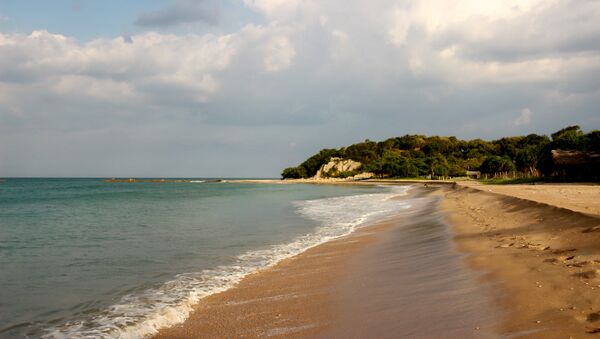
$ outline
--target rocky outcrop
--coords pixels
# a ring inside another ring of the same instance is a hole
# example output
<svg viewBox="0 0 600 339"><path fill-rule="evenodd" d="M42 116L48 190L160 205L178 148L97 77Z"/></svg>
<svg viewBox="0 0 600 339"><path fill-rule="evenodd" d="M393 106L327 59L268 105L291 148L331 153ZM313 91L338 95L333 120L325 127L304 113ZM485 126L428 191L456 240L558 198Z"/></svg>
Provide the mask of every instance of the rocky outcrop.
<svg viewBox="0 0 600 339"><path fill-rule="evenodd" d="M334 157L326 164L322 165L315 175L312 179L319 180L323 180L333 178L341 178L351 180L367 179L373 176L373 174L360 172L362 165L361 163L350 159L345 159Z"/></svg>

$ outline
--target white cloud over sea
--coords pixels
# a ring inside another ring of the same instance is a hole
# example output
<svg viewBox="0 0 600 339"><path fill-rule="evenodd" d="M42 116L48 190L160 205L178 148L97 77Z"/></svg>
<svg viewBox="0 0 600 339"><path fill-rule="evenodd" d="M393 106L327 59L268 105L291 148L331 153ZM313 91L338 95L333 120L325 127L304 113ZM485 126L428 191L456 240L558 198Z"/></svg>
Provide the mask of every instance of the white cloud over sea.
<svg viewBox="0 0 600 339"><path fill-rule="evenodd" d="M140 13L136 23L147 29L126 36L85 41L42 29L31 32L0 32L0 175L139 175L240 176L277 175L282 167L295 164L320 148L339 146L367 138L378 139L410 133L438 134L490 138L502 135L533 132L548 133L569 124L581 124L584 129L600 128L600 2L583 0L478 1L474 0L355 1L245 0L237 4L263 18L257 23L247 23L232 31L214 29L209 32L170 31L165 28L200 21L219 27L218 19L210 16L213 4L206 2L173 1L167 8Z"/></svg>

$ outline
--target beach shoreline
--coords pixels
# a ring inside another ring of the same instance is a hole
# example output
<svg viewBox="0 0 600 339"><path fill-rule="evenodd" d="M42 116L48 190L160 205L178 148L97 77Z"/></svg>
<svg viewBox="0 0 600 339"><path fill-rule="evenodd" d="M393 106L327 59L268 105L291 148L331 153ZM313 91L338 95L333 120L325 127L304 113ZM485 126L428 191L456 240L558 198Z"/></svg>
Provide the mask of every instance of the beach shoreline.
<svg viewBox="0 0 600 339"><path fill-rule="evenodd" d="M469 309L484 309L494 316L477 320L478 324L464 324L454 337L486 337L503 336L557 338L590 336L600 328L600 283L598 275L600 266L599 218L594 213L598 203L586 202L587 196L599 191L597 185L584 185L583 198L574 202L570 200L556 200L557 195L538 194L537 201L524 199L532 188L527 185L512 186L512 190L503 188L497 192L495 186L451 185L443 183L444 188L437 190L449 229L449 237L470 272L476 274L466 279L478 282L477 294L484 304L467 303ZM232 289L203 299L189 318L181 325L161 330L156 338L245 336L254 337L340 337L353 332L351 325L357 322L343 311L356 306L361 285L351 284L379 263L373 255L370 262L363 258L384 248L385 239L405 221L397 218L364 227L345 237L325 243L279 263L274 267L248 276ZM378 280L376 290L387 295L399 289L386 289L395 277L383 274ZM381 315L372 317L371 322L384 327L393 323ZM427 337L427 326L418 326L413 322L416 337ZM556 191L556 187L535 186L540 190ZM569 185L561 185L562 194L574 194L572 190L564 190ZM372 185L381 183L359 182ZM399 255L396 250L388 253Z"/></svg>
<svg viewBox="0 0 600 339"><path fill-rule="evenodd" d="M215 337L347 337L359 334L381 337L413 336L417 334L433 337L447 336L452 333L454 337L494 337L493 325L497 316L486 286L477 283L478 274L464 266L464 255L454 249L452 229L445 224L437 206L440 198L434 195L435 188L414 188L410 193L411 204L417 205L406 215L399 214L367 225L344 237L319 245L291 258L286 259L271 268L247 276L235 287L224 292L206 297L196 305L195 310L183 324L160 330L156 338ZM423 276L414 275L415 270Z"/></svg>

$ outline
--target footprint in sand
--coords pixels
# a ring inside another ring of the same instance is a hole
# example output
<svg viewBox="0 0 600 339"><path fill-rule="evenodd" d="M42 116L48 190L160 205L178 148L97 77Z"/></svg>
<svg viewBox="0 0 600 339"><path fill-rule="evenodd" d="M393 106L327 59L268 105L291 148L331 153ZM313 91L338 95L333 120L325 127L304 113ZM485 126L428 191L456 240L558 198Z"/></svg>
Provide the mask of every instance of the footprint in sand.
<svg viewBox="0 0 600 339"><path fill-rule="evenodd" d="M595 322L599 320L600 320L600 314L599 312L596 312L588 314L587 321L590 322Z"/></svg>
<svg viewBox="0 0 600 339"><path fill-rule="evenodd" d="M577 261L572 263L571 263L566 266L571 267L576 267L580 268L585 266L591 263L588 261Z"/></svg>
<svg viewBox="0 0 600 339"><path fill-rule="evenodd" d="M586 229L581 232L583 233L590 233L600 231L600 225L596 225L598 226L591 227Z"/></svg>
<svg viewBox="0 0 600 339"><path fill-rule="evenodd" d="M587 271L573 274L573 276L586 279L592 279L597 277L600 272L600 270L589 270L591 271Z"/></svg>
<svg viewBox="0 0 600 339"><path fill-rule="evenodd" d="M551 251L554 254L562 254L577 251L577 249L573 248L569 248L571 249L558 249Z"/></svg>
<svg viewBox="0 0 600 339"><path fill-rule="evenodd" d="M573 260L576 257L574 256L558 256L560 257L549 258L544 260L544 262L553 263L562 263Z"/></svg>
<svg viewBox="0 0 600 339"><path fill-rule="evenodd" d="M548 246L546 246L542 244L539 244L528 242L521 246L521 248L525 248L538 251L543 251L548 250L551 248Z"/></svg>

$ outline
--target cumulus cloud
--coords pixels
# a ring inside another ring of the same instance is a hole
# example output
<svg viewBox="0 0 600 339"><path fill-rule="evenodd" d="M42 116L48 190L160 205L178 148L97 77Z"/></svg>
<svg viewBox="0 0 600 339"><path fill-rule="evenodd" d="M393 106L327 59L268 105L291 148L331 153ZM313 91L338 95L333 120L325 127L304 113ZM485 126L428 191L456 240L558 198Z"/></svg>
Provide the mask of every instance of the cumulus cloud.
<svg viewBox="0 0 600 339"><path fill-rule="evenodd" d="M157 159L166 159L181 151L181 158L207 159L193 150L200 149L214 157L207 162L232 164L231 158L202 148L200 144L240 157L240 161L255 167L253 173L277 174L283 162L289 166L322 147L335 147L369 138L379 139L406 133L440 134L489 138L511 133L515 125L526 131L547 133L574 122L590 128L598 128L597 108L600 104L600 4L596 1L555 0L547 1L412 0L403 2L387 0L333 2L308 0L244 0L243 6L262 15L263 23L243 25L239 30L227 33L181 35L149 32L84 42L54 32L40 31L24 34L0 33L0 172L27 150L32 155L53 151L38 138L28 142L27 135L44 129L48 138L61 139L55 144L91 145L85 135L131 144L131 150L143 155L141 142L155 146ZM137 20L141 26L155 28L206 19L206 2L176 1L162 10L146 13ZM186 159L186 165L205 170L207 164ZM250 161L257 153L273 155L260 162ZM86 157L84 148L71 152ZM11 165L13 175L19 166ZM226 138L219 133L234 134Z"/></svg>
<svg viewBox="0 0 600 339"><path fill-rule="evenodd" d="M517 118L513 120L513 124L516 126L529 125L531 122L531 118L533 114L531 110L529 108L525 108L523 109L522 109L520 114Z"/></svg>
<svg viewBox="0 0 600 339"><path fill-rule="evenodd" d="M288 38L284 36L277 36L270 39L265 48L265 57L264 61L265 69L270 72L275 72L290 67L293 59L296 54L295 50Z"/></svg>
<svg viewBox="0 0 600 339"><path fill-rule="evenodd" d="M56 94L67 100L71 94L78 97L85 96L96 99L117 100L135 95L145 96L151 102L153 97L152 88L161 87L173 87L183 91L191 91L195 98L205 98L218 89L219 84L214 75L227 67L232 57L236 52L236 41L230 36L187 36L183 37L150 33L139 35L129 39L119 38L109 40L101 39L82 44L73 39L43 31L35 31L29 35L12 35L0 34L0 77L7 87L13 84L48 85L47 92Z"/></svg>
<svg viewBox="0 0 600 339"><path fill-rule="evenodd" d="M275 19L280 19L288 16L294 13L300 6L307 7L311 1L291 0L244 0L244 3L249 7L262 13L270 18Z"/></svg>
<svg viewBox="0 0 600 339"><path fill-rule="evenodd" d="M175 0L167 7L163 9L147 12L140 15L137 19L135 23L140 26L147 27L152 27L165 28L182 24L198 22L215 23L217 14L215 8L208 5L206 0Z"/></svg>

